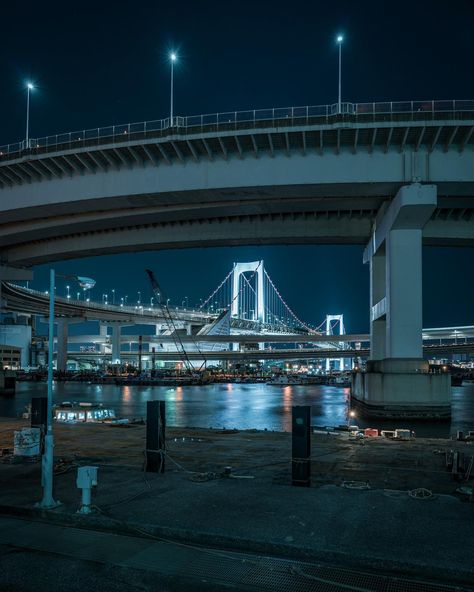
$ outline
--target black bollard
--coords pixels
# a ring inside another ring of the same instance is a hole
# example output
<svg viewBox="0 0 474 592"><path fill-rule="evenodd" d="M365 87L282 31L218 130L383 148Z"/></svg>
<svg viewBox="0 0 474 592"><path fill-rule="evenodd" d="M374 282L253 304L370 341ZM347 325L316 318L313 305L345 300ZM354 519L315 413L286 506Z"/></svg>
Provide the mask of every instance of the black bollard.
<svg viewBox="0 0 474 592"><path fill-rule="evenodd" d="M166 420L165 413L165 401L147 401L146 443L146 466L145 470L148 472L156 472L165 473L165 452L166 448L165 437Z"/></svg>
<svg viewBox="0 0 474 592"><path fill-rule="evenodd" d="M33 397L31 401L31 428L40 428L41 440L40 449L42 455L44 450L44 436L46 435L47 425L47 397Z"/></svg>
<svg viewBox="0 0 474 592"><path fill-rule="evenodd" d="M311 406L293 406L292 411L292 485L297 486L310 487L311 483L311 466L310 462L311 450Z"/></svg>

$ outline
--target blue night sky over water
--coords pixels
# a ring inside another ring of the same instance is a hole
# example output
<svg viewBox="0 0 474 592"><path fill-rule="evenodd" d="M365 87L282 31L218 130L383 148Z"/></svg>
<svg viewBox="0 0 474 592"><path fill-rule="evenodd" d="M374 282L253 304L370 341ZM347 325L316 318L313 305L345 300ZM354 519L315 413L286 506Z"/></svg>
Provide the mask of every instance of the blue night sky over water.
<svg viewBox="0 0 474 592"><path fill-rule="evenodd" d="M41 3L29 1L2 5L2 56L0 64L0 145L23 139L26 101L25 82L30 79L38 86L31 97L30 131L32 138L72 130L166 117L169 110L169 49L176 49L180 57L175 70L175 114L184 115L270 107L334 103L337 99L337 32L343 32L343 101L474 99L473 54L474 7L471 1L382 3L378 1L294 2L243 1L233 4L212 1L152 2L112 1L69 3L51 1ZM326 313L344 313L348 332L368 331L368 267L362 264L362 247L332 246L280 246L276 247L203 249L118 255L55 264L56 270L89 275L96 279L95 300L115 288L117 297L127 294L131 302L141 290L143 300L151 295L144 272L145 266L154 269L168 295L178 305L186 295L192 304L207 296L231 268L233 261L265 260L266 269L292 308L305 320L319 325ZM424 327L474 323L472 312L472 250L428 248L424 250ZM47 267L38 268L33 286L47 290ZM65 293L65 281L58 280L58 294Z"/></svg>

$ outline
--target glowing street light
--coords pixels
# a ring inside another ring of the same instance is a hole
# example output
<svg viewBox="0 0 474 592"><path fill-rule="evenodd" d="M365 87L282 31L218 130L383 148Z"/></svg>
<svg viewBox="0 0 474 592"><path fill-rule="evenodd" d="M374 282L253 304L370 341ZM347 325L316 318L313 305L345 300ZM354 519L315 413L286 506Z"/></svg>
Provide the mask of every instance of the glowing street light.
<svg viewBox="0 0 474 592"><path fill-rule="evenodd" d="M26 143L25 141L26 148L29 148L29 122L30 100L30 91L34 89L34 85L30 82L28 82L26 86L27 90L27 101L26 122Z"/></svg>
<svg viewBox="0 0 474 592"><path fill-rule="evenodd" d="M336 39L339 46L339 65L338 88L338 113L341 114L342 88L342 44L344 40L343 35L339 34Z"/></svg>
<svg viewBox="0 0 474 592"><path fill-rule="evenodd" d="M173 127L173 113L174 91L174 63L177 61L178 57L175 52L171 52L169 56L170 63L171 67L170 92L170 126Z"/></svg>

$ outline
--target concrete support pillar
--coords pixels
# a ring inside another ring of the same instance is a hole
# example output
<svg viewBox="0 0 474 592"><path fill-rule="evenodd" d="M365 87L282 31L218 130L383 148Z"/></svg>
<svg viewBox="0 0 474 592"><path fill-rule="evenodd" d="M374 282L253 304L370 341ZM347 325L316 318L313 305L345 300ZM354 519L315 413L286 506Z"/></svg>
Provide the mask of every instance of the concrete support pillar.
<svg viewBox="0 0 474 592"><path fill-rule="evenodd" d="M373 255L370 260L370 294L371 316L370 330L371 344L371 359L382 359L386 357L386 320L383 312L381 308L385 306L385 288L386 278L385 269L386 265L384 248L383 252L379 252ZM376 306L381 302L381 306Z"/></svg>
<svg viewBox="0 0 474 592"><path fill-rule="evenodd" d="M434 418L450 417L450 374L429 374L429 363L423 359L422 332L422 231L437 205L436 186L414 183L401 188L389 206L377 216L372 236L364 254L364 261L370 263L370 282L371 359L367 363L366 372L356 374L353 381L352 394L354 402L370 415L379 417Z"/></svg>
<svg viewBox="0 0 474 592"><path fill-rule="evenodd" d="M121 345L121 325L117 324L112 326L112 363L114 364L121 363L121 353L120 349Z"/></svg>
<svg viewBox="0 0 474 592"><path fill-rule="evenodd" d="M68 319L58 318L56 322L57 322L57 362L56 366L58 371L63 371L67 370L68 336Z"/></svg>
<svg viewBox="0 0 474 592"><path fill-rule="evenodd" d="M108 325L105 323L100 323L99 321L99 336L104 339L100 344L100 351L102 355L104 355L106 351L107 343L108 329Z"/></svg>
<svg viewBox="0 0 474 592"><path fill-rule="evenodd" d="M387 277L386 308L386 357L391 358L423 358L422 336L422 229L400 229L389 231L386 242L386 273Z"/></svg>

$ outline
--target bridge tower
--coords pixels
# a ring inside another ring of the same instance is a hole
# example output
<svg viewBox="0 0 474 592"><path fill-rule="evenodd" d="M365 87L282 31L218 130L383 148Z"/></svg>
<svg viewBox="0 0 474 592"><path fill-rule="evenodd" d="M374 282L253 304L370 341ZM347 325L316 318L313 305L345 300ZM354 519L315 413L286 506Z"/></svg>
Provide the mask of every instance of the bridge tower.
<svg viewBox="0 0 474 592"><path fill-rule="evenodd" d="M345 330L343 318L343 314L339 315L326 315L326 335L333 335L331 321L338 321L339 331L339 335L345 335ZM339 370L342 372L344 369L344 358L339 358ZM329 372L330 370L330 361L331 361L328 357L326 360L326 371ZM342 341L340 345L343 345Z"/></svg>
<svg viewBox="0 0 474 592"><path fill-rule="evenodd" d="M261 322L265 322L264 280L264 260L244 263L234 263L232 278L231 316L237 317L241 308L240 276L243 274L251 272L257 276L256 289L256 307L254 320Z"/></svg>

